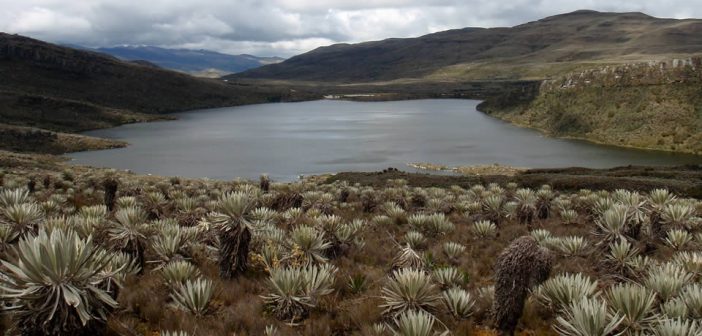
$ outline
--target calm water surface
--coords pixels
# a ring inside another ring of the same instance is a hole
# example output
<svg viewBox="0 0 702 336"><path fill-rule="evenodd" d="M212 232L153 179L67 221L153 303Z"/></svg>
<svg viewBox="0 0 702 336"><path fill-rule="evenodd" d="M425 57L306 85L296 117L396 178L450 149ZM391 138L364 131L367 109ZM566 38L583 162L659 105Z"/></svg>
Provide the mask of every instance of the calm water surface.
<svg viewBox="0 0 702 336"><path fill-rule="evenodd" d="M312 174L343 171L373 171L391 167L412 171L406 164L412 162L429 162L451 165L499 164L533 168L578 166L600 168L631 164L658 165L702 163L702 157L616 148L578 141L547 138L535 131L516 127L478 112L475 106L480 102L469 100L423 100L388 102L354 102L325 100L299 103L266 104L195 111L177 114L178 120L126 125L110 129L87 132L88 135L124 140L132 144L126 148L70 154L75 163L132 170L139 173L227 179L236 177L255 178L264 172L278 180L291 180L300 174Z"/></svg>

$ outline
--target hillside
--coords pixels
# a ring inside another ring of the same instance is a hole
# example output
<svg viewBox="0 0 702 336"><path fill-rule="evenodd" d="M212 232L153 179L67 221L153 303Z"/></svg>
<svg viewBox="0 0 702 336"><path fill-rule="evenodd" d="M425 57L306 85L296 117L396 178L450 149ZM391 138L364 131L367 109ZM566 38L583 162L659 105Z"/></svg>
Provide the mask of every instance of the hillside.
<svg viewBox="0 0 702 336"><path fill-rule="evenodd" d="M625 63L671 58L702 52L702 20L683 20L655 18L641 13L605 13L590 11L577 11L507 28L469 28L445 31L416 38L393 39L355 44L339 44L319 48L279 63L251 70L227 78L247 78L339 82L366 82L418 78L429 80L514 79L541 79L598 64Z"/></svg>
<svg viewBox="0 0 702 336"><path fill-rule="evenodd" d="M128 144L121 141L60 132L49 131L42 129L28 127L0 124L0 150L5 150L36 153L63 154L65 153L86 150L95 150L123 147Z"/></svg>
<svg viewBox="0 0 702 336"><path fill-rule="evenodd" d="M257 85L229 83L219 80L197 78L184 74L159 68L144 62L127 62L99 53L59 46L21 36L0 33L0 124L35 127L61 132L73 132L114 126L125 123L147 121L163 118L160 114L193 109L227 106L283 100L289 98L290 91L284 88Z"/></svg>
<svg viewBox="0 0 702 336"><path fill-rule="evenodd" d="M174 49L162 48L151 46L119 46L121 47L101 48L95 49L96 51L114 56L123 60L136 61L140 60L149 62L163 68L180 71L195 75L210 74L208 73L224 75L241 72L264 65L278 63L284 59L277 57L260 57L246 54L236 55L225 54L207 50Z"/></svg>
<svg viewBox="0 0 702 336"><path fill-rule="evenodd" d="M489 99L478 108L489 114L524 126L536 128L554 136L578 138L613 145L702 154L702 59L697 58L601 67L565 75L543 82L532 98L503 96L496 99Z"/></svg>

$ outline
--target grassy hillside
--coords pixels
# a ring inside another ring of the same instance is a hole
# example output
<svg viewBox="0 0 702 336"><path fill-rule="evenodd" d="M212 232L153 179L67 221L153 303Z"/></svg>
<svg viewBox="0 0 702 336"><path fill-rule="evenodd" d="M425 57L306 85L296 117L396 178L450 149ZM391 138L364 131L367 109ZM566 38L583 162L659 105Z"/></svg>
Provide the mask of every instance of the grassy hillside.
<svg viewBox="0 0 702 336"><path fill-rule="evenodd" d="M72 100L32 94L4 91L0 91L0 123L37 127L55 131L76 132L92 129L105 128L127 123L142 122L169 118L166 116L133 112L129 110L110 108L83 101Z"/></svg>
<svg viewBox="0 0 702 336"><path fill-rule="evenodd" d="M640 13L603 13L591 11L577 11L507 28L469 28L446 31L415 38L393 39L355 44L340 44L319 48L277 64L266 66L235 75L229 78L255 78L341 82L361 82L384 81L405 78L421 78L431 80L504 79L540 79L578 69L591 67L595 64L610 64L681 56L702 52L702 20L681 20L656 18Z"/></svg>
<svg viewBox="0 0 702 336"><path fill-rule="evenodd" d="M61 154L78 151L87 150L95 150L122 147L127 145L125 142L67 133L47 131L47 130L29 127L16 126L0 124L0 149L23 152Z"/></svg>
<svg viewBox="0 0 702 336"><path fill-rule="evenodd" d="M254 87L231 84L220 81L197 78L179 73L134 63L124 62L102 54L62 47L15 35L0 34L0 90L25 93L87 102L106 107L130 110L134 112L156 114L200 108L251 103L280 99L281 92Z"/></svg>
<svg viewBox="0 0 702 336"><path fill-rule="evenodd" d="M196 78L188 75L158 68L144 62L125 62L104 54L58 46L22 36L0 33L0 123L43 128L54 131L71 132L114 126L125 123L146 121L164 118L159 115L171 112L195 109L277 101L292 99L291 91L284 87L262 85L230 83L220 80ZM28 149L34 151L35 147Z"/></svg>
<svg viewBox="0 0 702 336"><path fill-rule="evenodd" d="M494 116L522 125L540 129L554 136L580 138L596 142L614 145L702 154L702 62L698 57L693 59L600 68L574 73L544 82L532 100L512 101L508 96L489 100L480 106L482 110Z"/></svg>

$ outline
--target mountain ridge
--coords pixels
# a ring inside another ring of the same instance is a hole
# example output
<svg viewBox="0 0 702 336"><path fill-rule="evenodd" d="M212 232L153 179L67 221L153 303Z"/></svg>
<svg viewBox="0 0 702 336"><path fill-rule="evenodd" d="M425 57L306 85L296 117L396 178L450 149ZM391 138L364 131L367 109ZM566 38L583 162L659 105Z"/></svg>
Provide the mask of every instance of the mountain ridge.
<svg viewBox="0 0 702 336"><path fill-rule="evenodd" d="M578 11L556 15L510 27L481 28L472 27L449 30L412 38L396 38L352 44L337 44L319 48L277 64L269 65L224 78L240 78L337 82L364 82L385 81L415 78L430 80L525 79L542 79L581 67L591 67L593 63L622 63L687 55L702 52L702 20L657 18L641 13L611 13L591 11ZM534 66L539 69L528 69Z"/></svg>
<svg viewBox="0 0 702 336"><path fill-rule="evenodd" d="M268 57L261 57L248 54L243 54L235 55L222 53L204 49L165 48L153 46L118 46L114 47L103 47L89 49L113 56L123 60L132 61L146 61L163 68L180 71L192 74L197 74L207 71L215 72L223 75L236 73L269 64L273 64L281 61L284 59L276 56Z"/></svg>
<svg viewBox="0 0 702 336"><path fill-rule="evenodd" d="M128 123L163 119L162 114L179 111L278 101L289 99L291 92L287 89L262 85L228 83L221 80L198 78L182 73L159 68L143 62L126 62L105 54L60 46L18 35L0 33L0 124L39 128L57 132L75 132L96 128L110 127ZM46 134L39 132L18 132L12 128L5 127L2 131L5 137ZM2 141L1 148L10 141Z"/></svg>

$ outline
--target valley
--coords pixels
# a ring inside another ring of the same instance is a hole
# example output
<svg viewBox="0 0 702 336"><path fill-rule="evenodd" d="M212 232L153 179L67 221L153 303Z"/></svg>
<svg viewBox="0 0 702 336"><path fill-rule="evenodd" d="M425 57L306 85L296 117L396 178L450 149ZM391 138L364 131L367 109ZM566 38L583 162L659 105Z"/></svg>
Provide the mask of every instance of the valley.
<svg viewBox="0 0 702 336"><path fill-rule="evenodd" d="M696 4L610 1L595 7L623 12L574 11L533 20L534 15L572 7L545 1L492 2L332 1L162 1L138 3L112 1L64 2L29 0L4 5L0 27L25 34L0 33L0 329L1 335L254 336L452 336L702 336L702 19L664 18L624 10L651 9L653 13L698 13ZM261 58L230 50L245 50L261 56L283 50L288 58ZM334 41L366 41L396 33L410 37L351 43ZM486 24L486 28L459 25L467 22Z"/></svg>

